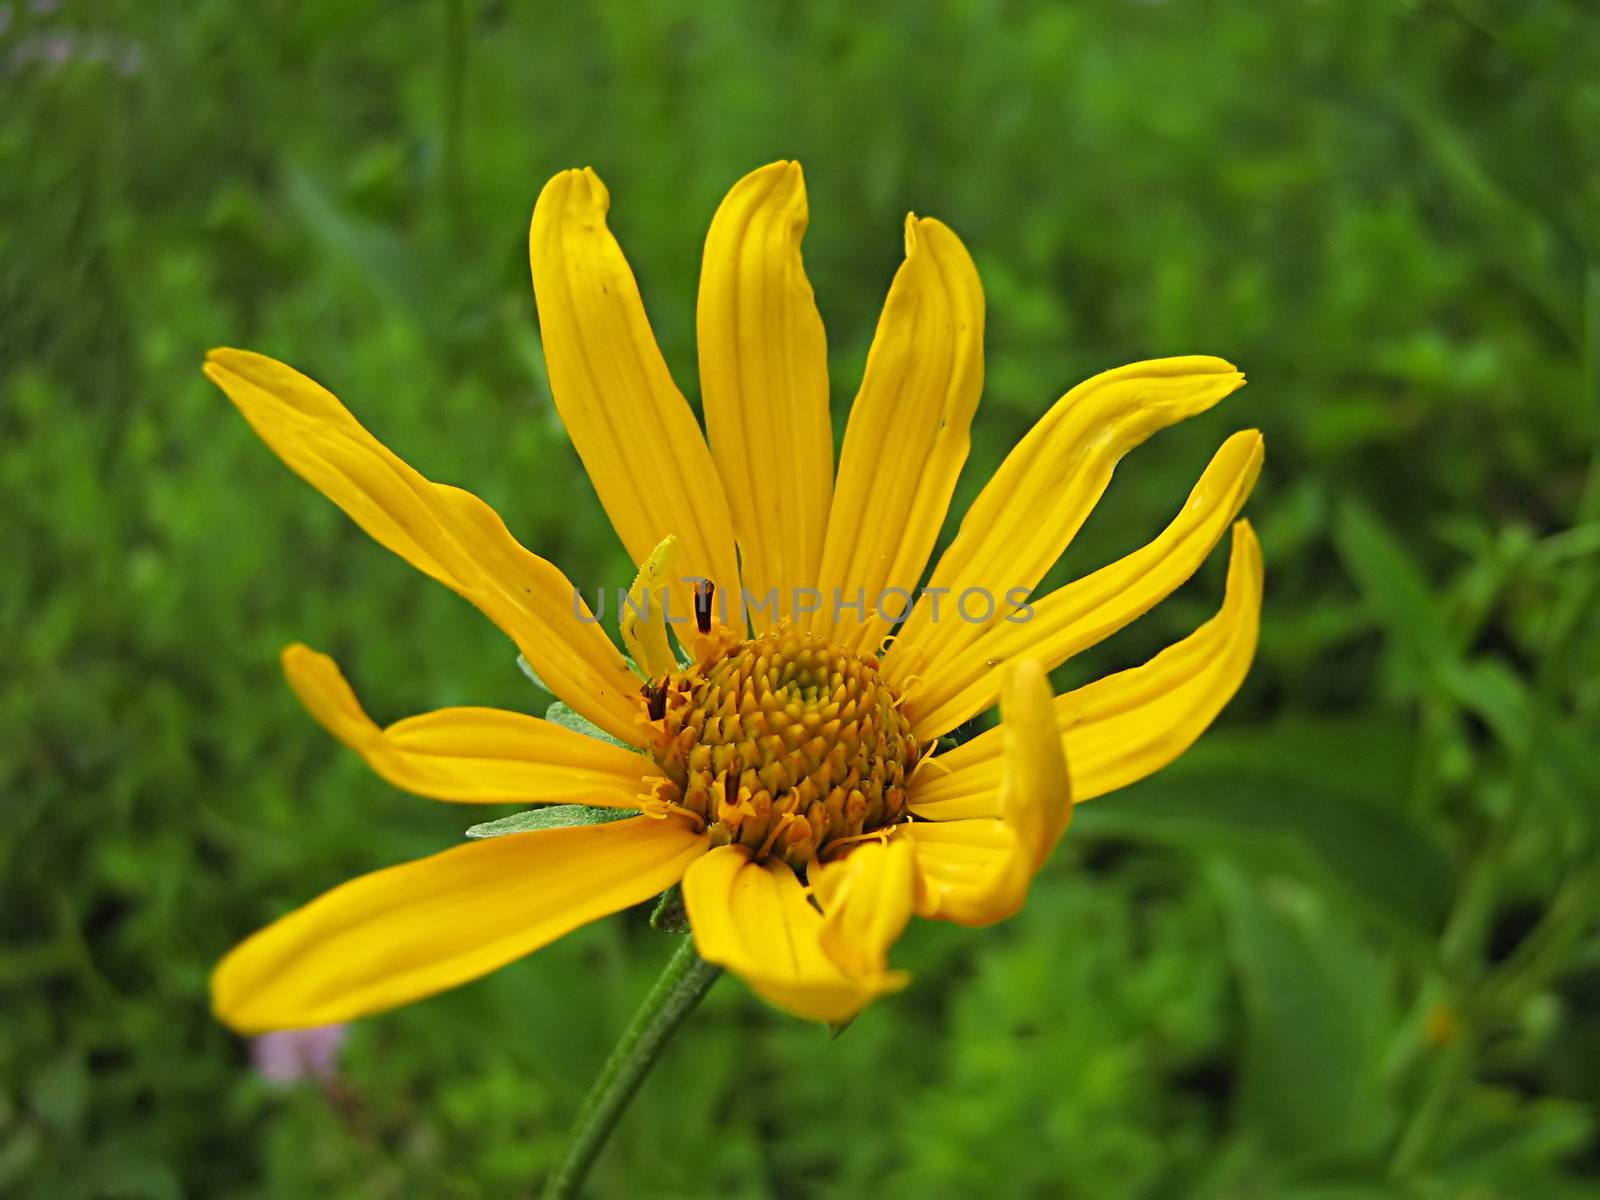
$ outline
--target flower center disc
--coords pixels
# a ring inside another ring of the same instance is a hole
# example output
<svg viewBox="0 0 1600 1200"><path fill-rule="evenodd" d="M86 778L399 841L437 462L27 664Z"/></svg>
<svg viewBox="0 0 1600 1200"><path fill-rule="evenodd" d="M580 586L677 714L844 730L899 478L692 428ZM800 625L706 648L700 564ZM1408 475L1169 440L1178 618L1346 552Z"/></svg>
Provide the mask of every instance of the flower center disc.
<svg viewBox="0 0 1600 1200"><path fill-rule="evenodd" d="M919 748L889 686L880 678L877 660L834 650L820 637L782 625L766 635L735 646L708 661L647 684L644 691L653 730L652 755L664 775L654 785L654 799L668 807L688 810L706 823L714 845L739 843L759 857L777 855L798 871L838 843L901 821L906 817L906 781L919 756Z"/></svg>

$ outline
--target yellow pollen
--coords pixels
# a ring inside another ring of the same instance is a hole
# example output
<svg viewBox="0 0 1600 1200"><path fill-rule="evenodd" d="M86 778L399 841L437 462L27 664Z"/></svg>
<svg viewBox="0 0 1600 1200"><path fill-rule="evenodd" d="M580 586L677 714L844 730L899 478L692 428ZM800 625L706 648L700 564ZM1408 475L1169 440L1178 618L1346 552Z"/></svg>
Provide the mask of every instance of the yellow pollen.
<svg viewBox="0 0 1600 1200"><path fill-rule="evenodd" d="M853 839L907 819L906 783L921 754L894 692L880 677L877 659L835 650L819 637L783 624L766 635L735 645L728 636L704 639L700 663L648 682L641 690L651 738L651 754L662 775L651 783L651 809L692 813L709 829L713 845L739 843L758 857L779 856L798 872L844 839Z"/></svg>

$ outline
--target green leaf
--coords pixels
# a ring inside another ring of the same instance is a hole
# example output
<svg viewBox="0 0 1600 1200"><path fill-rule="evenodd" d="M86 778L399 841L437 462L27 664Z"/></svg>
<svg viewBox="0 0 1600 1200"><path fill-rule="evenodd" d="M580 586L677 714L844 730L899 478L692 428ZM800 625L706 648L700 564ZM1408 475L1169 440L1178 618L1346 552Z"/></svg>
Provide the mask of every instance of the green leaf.
<svg viewBox="0 0 1600 1200"><path fill-rule="evenodd" d="M327 253L331 261L340 265L356 280L386 301L398 300L418 316L425 316L434 293L407 244L390 227L365 219L344 206L313 174L294 166L287 171L285 193L290 206L311 238Z"/></svg>
<svg viewBox="0 0 1600 1200"><path fill-rule="evenodd" d="M594 724L563 702L557 701L546 710L546 719L552 722L588 736L630 750L634 749Z"/></svg>
<svg viewBox="0 0 1600 1200"><path fill-rule="evenodd" d="M481 839L549 829L592 825L625 819L639 815L636 810L578 805L553 805L541 808L523 811L506 817L472 826L465 832L468 838Z"/></svg>
<svg viewBox="0 0 1600 1200"><path fill-rule="evenodd" d="M1526 679L1498 659L1480 658L1449 665L1441 680L1454 700L1481 718L1512 754L1522 753L1535 736L1535 702ZM1580 721L1556 712L1545 716L1534 771L1541 784L1540 793L1562 803L1572 813L1586 822L1595 798L1600 796L1600 763L1591 750L1591 739Z"/></svg>
<svg viewBox="0 0 1600 1200"><path fill-rule="evenodd" d="M1532 703L1525 680L1503 663L1493 659L1481 658L1448 664L1441 677L1441 682L1456 701L1479 716L1505 745L1514 749L1523 746L1531 737Z"/></svg>
<svg viewBox="0 0 1600 1200"><path fill-rule="evenodd" d="M1398 92L1399 110L1409 116L1434 167L1440 171L1453 202L1464 211L1487 253L1499 258L1511 278L1542 307L1545 317L1562 330L1573 346L1582 345L1581 304L1573 274L1565 269L1563 245L1548 220L1490 171L1496 157L1464 136L1460 128L1430 101Z"/></svg>
<svg viewBox="0 0 1600 1200"><path fill-rule="evenodd" d="M1372 913L1415 938L1431 942L1442 929L1456 887L1451 859L1391 799L1402 793L1405 768L1404 742L1390 722L1317 720L1280 722L1277 726L1210 735L1169 769L1117 795L1086 805L1075 815L1072 836L1121 838L1245 856L1332 886L1363 902Z"/></svg>
<svg viewBox="0 0 1600 1200"><path fill-rule="evenodd" d="M1442 605L1402 542L1367 509L1353 502L1340 507L1333 536L1340 555L1367 602L1378 625L1421 682L1435 677L1457 654Z"/></svg>
<svg viewBox="0 0 1600 1200"><path fill-rule="evenodd" d="M1534 565L1542 571L1553 571L1565 566L1572 561L1600 554L1600 522L1592 522L1585 524L1580 524L1544 538L1531 548L1530 557Z"/></svg>
<svg viewBox="0 0 1600 1200"><path fill-rule="evenodd" d="M1445 1143L1437 1172L1452 1195L1500 1195L1554 1200L1559 1197L1593 1197L1593 1188L1573 1189L1562 1167L1593 1142L1592 1106L1556 1094L1513 1102L1506 1098L1481 1099L1463 1116ZM1514 1190L1503 1181L1516 1181ZM1582 1052L1575 1049L1573 1057L1582 1058Z"/></svg>
<svg viewBox="0 0 1600 1200"><path fill-rule="evenodd" d="M1384 1032L1393 1017L1388 1004L1389 985L1381 961L1329 907L1302 893L1265 889L1233 866L1213 861L1206 873L1225 917L1246 1020L1243 1070L1238 1099L1242 1122L1265 1142L1288 1152L1328 1154L1371 1137L1382 1124L1381 1054Z"/></svg>

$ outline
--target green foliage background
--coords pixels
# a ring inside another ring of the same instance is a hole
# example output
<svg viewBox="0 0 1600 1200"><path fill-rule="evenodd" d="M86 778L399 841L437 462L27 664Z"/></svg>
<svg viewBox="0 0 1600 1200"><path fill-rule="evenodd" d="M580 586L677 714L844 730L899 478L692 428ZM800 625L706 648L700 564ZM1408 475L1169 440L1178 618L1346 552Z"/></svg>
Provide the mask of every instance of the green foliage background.
<svg viewBox="0 0 1600 1200"><path fill-rule="evenodd" d="M945 218L972 247L989 296L988 381L961 503L1035 417L1080 377L1141 356L1217 352L1250 372L1246 391L1132 455L1058 577L1100 564L1154 534L1228 431L1263 428L1269 464L1250 506L1270 570L1262 650L1247 685L1200 747L1155 779L1086 807L1021 917L984 933L917 924L896 953L918 981L833 1040L723 982L672 1048L599 1166L596 1196L1529 1197L1600 1196L1600 759L1600 480L1593 474L1600 305L1600 10L1583 0L1384 0L791 3L90 3L0 3L0 1194L53 1197L509 1196L534 1193L600 1060L671 947L635 912L584 931L474 986L358 1025L336 1088L270 1089L205 1007L207 969L240 936L345 877L452 843L476 816L391 791L305 717L277 674L277 650L296 638L337 655L382 720L464 701L543 710L503 637L462 603L377 547L277 463L198 371L209 345L243 344L287 359L334 388L385 441L430 475L477 489L528 544L592 586L632 575L552 410L527 280L525 225L542 181L569 164L598 168L669 360L694 396L693 303L703 231L721 194L743 171L782 155L805 162L813 216L806 254L829 334L838 421L854 389L909 208ZM1131 630L1062 670L1063 685L1136 662L1204 619L1220 597L1220 554L1198 581Z"/></svg>

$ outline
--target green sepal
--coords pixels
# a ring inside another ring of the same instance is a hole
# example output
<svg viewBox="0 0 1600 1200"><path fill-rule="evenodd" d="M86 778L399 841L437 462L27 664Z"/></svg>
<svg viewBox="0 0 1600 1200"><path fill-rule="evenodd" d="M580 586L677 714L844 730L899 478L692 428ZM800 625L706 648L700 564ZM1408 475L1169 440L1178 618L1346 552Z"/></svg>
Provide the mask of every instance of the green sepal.
<svg viewBox="0 0 1600 1200"><path fill-rule="evenodd" d="M650 926L657 931L673 934L685 934L691 931L688 915L682 898L681 887L675 884L662 893L650 918Z"/></svg>
<svg viewBox="0 0 1600 1200"><path fill-rule="evenodd" d="M975 717L964 722L944 735L937 739L936 753L945 753L955 749L975 737L985 729L981 718Z"/></svg>
<svg viewBox="0 0 1600 1200"><path fill-rule="evenodd" d="M614 808L579 805L553 805L521 812L470 827L465 833L468 838L481 839L533 831L600 824L639 816L638 810L626 808Z"/></svg>
<svg viewBox="0 0 1600 1200"><path fill-rule="evenodd" d="M547 708L545 719L549 721L590 737L630 750L636 750L593 723L563 702L557 700Z"/></svg>
<svg viewBox="0 0 1600 1200"><path fill-rule="evenodd" d="M634 749L605 731L562 701L556 700L546 710L545 719L588 736L630 749ZM524 656L519 654L517 658L518 669L536 686L554 695L554 691L540 676Z"/></svg>
<svg viewBox="0 0 1600 1200"><path fill-rule="evenodd" d="M535 686L554 695L553 689L542 679L524 656L519 654L516 661L519 669Z"/></svg>

